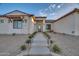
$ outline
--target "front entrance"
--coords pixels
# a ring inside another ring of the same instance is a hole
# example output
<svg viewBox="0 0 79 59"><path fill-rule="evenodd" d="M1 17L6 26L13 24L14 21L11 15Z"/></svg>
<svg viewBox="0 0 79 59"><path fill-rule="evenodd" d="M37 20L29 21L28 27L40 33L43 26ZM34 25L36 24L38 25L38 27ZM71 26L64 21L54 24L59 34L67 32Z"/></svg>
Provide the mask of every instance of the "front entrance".
<svg viewBox="0 0 79 59"><path fill-rule="evenodd" d="M43 21L36 21L35 27L36 29L36 31L42 32L43 30Z"/></svg>
<svg viewBox="0 0 79 59"><path fill-rule="evenodd" d="M39 24L37 26L37 31L39 31L39 32L43 31L43 26Z"/></svg>

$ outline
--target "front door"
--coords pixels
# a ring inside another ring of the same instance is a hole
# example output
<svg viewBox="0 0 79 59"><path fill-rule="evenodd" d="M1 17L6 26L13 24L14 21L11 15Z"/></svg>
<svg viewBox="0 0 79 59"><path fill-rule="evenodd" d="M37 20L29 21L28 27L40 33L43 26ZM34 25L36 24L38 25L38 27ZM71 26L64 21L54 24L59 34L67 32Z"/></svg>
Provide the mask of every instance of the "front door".
<svg viewBox="0 0 79 59"><path fill-rule="evenodd" d="M37 20L35 25L36 31L40 31L39 32L43 31L43 20Z"/></svg>
<svg viewBox="0 0 79 59"><path fill-rule="evenodd" d="M38 31L41 32L43 28L42 29L42 25L39 25L38 27Z"/></svg>
<svg viewBox="0 0 79 59"><path fill-rule="evenodd" d="M39 24L35 24L35 28L37 28L35 30L40 32L43 31L43 25Z"/></svg>

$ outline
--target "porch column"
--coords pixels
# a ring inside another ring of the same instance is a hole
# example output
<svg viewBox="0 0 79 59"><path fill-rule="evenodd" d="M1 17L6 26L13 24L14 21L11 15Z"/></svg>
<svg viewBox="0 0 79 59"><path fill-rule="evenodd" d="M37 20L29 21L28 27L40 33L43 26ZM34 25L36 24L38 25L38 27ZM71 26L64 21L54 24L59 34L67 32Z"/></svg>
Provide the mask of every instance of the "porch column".
<svg viewBox="0 0 79 59"><path fill-rule="evenodd" d="M43 33L45 30L45 20L43 20Z"/></svg>

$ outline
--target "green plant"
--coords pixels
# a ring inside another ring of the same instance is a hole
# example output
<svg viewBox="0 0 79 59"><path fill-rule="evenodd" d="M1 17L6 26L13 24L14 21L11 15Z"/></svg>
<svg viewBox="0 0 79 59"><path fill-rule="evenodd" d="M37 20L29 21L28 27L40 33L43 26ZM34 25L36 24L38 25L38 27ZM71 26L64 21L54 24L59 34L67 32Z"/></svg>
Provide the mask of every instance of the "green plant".
<svg viewBox="0 0 79 59"><path fill-rule="evenodd" d="M30 35L29 36L30 39L34 37L37 32L34 32Z"/></svg>
<svg viewBox="0 0 79 59"><path fill-rule="evenodd" d="M55 32L52 30L48 31L51 32Z"/></svg>
<svg viewBox="0 0 79 59"><path fill-rule="evenodd" d="M17 35L15 34L17 33L12 33L13 36Z"/></svg>
<svg viewBox="0 0 79 59"><path fill-rule="evenodd" d="M34 35L30 35L29 38L31 39L33 36Z"/></svg>
<svg viewBox="0 0 79 59"><path fill-rule="evenodd" d="M20 47L21 51L27 50L26 49L26 45L23 45Z"/></svg>
<svg viewBox="0 0 79 59"><path fill-rule="evenodd" d="M50 39L50 35L46 32L43 32L46 37L47 35L48 39Z"/></svg>
<svg viewBox="0 0 79 59"><path fill-rule="evenodd" d="M53 52L58 53L62 52L60 51L62 50L58 47L59 46L55 44L53 47Z"/></svg>
<svg viewBox="0 0 79 59"><path fill-rule="evenodd" d="M29 39L25 41L27 42L25 43L29 43L27 44L31 43L31 39Z"/></svg>
<svg viewBox="0 0 79 59"><path fill-rule="evenodd" d="M50 41L51 44L55 42L51 40Z"/></svg>
<svg viewBox="0 0 79 59"><path fill-rule="evenodd" d="M54 31L52 30L48 30L45 32L50 32L50 33Z"/></svg>
<svg viewBox="0 0 79 59"><path fill-rule="evenodd" d="M34 35L38 32L34 32L33 35Z"/></svg>

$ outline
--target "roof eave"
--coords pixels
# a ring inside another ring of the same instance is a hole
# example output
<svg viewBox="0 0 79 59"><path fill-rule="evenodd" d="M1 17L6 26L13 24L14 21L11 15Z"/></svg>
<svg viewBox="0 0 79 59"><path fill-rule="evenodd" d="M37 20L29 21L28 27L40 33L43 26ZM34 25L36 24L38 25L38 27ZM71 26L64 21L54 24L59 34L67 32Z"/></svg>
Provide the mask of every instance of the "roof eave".
<svg viewBox="0 0 79 59"><path fill-rule="evenodd" d="M79 9L77 8L74 9L68 13L63 16L62 16L54 21L53 23L58 21L67 16L75 12L79 12Z"/></svg>

